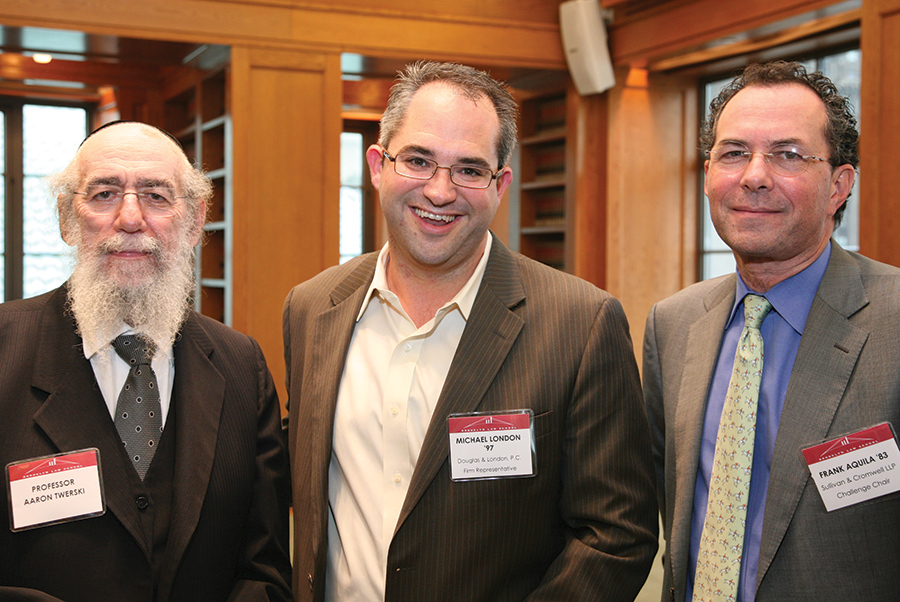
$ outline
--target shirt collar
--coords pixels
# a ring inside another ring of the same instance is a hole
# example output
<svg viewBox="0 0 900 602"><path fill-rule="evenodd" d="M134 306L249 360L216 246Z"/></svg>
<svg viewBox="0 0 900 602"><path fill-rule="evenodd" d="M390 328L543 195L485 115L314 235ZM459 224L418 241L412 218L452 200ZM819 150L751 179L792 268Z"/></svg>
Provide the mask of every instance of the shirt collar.
<svg viewBox="0 0 900 602"><path fill-rule="evenodd" d="M804 270L777 284L764 294L753 291L746 285L738 272L737 277L735 301L726 328L730 326L744 298L748 294L762 295L771 303L773 310L779 314L798 334L802 336L810 309L822 278L826 270L831 255L831 245L830 241L818 258Z"/></svg>
<svg viewBox="0 0 900 602"><path fill-rule="evenodd" d="M83 351L86 359L90 360L97 352L110 353L112 349L111 341L120 335L125 334L135 334L130 326L121 321L119 328L115 330L110 330L111 335L109 340L102 340L104 337L86 336L82 335L82 341ZM154 358L160 358L165 356L168 359L172 360L172 346L165 349L157 349Z"/></svg>
<svg viewBox="0 0 900 602"><path fill-rule="evenodd" d="M492 246L492 236L488 233L484 251L471 277L450 301L443 306L441 310L456 305L461 313L463 319L467 321L472 308L485 271ZM389 260L389 243L386 243L379 253L374 276L365 296L364 301L356 318L357 322L361 319L373 297L381 292L391 293L387 283L386 272L386 267Z"/></svg>

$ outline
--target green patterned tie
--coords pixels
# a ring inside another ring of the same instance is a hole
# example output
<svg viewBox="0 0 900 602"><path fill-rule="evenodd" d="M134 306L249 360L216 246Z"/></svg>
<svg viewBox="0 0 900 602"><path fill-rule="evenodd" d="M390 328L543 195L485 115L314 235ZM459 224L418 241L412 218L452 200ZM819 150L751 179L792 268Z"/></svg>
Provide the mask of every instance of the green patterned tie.
<svg viewBox="0 0 900 602"><path fill-rule="evenodd" d="M772 306L763 296L747 295L744 299L745 326L737 346L733 370L720 421L711 476L706 519L703 527L694 582L693 602L732 602L736 600L746 524L747 502L750 483L755 440L757 408L763 365L763 340L759 328Z"/></svg>

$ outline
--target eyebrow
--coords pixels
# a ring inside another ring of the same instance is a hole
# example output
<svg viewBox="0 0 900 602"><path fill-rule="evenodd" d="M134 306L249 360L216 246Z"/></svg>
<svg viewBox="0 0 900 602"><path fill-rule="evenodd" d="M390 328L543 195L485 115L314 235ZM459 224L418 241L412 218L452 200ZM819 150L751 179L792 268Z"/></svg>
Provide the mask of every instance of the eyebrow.
<svg viewBox="0 0 900 602"><path fill-rule="evenodd" d="M469 165L491 169L489 162L482 158L478 157L460 157L452 162L452 165ZM434 152L427 148L416 145L407 145L399 150L397 155L404 153L412 153L422 155L433 160L436 158Z"/></svg>

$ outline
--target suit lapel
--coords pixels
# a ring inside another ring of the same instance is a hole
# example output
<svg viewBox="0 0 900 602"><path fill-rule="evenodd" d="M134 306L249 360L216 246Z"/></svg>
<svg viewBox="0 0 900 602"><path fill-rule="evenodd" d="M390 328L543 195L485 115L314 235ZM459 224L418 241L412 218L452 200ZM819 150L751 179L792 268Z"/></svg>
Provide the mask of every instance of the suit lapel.
<svg viewBox="0 0 900 602"><path fill-rule="evenodd" d="M395 531L399 529L440 469L449 454L448 419L449 414L476 411L490 385L499 371L524 325L524 320L510 309L526 298L514 257L500 241L494 238L488 263L468 321L450 367L426 434Z"/></svg>
<svg viewBox="0 0 900 602"><path fill-rule="evenodd" d="M160 591L166 592L197 525L206 496L197 492L207 492L217 445L218 433L225 392L225 379L210 361L213 345L196 316L191 312L174 347L175 375L172 393L172 409L175 414L175 433L176 451L171 518L165 565L161 578Z"/></svg>
<svg viewBox="0 0 900 602"><path fill-rule="evenodd" d="M75 333L75 323L65 312L65 288L60 288L50 299L44 311L32 385L50 395L34 416L35 422L61 452L96 447L100 452L100 462L107 509L115 515L149 558L150 546L141 527L139 511L133 499L131 477L134 470L122 450L120 440L88 360L83 355L81 338Z"/></svg>
<svg viewBox="0 0 900 602"><path fill-rule="evenodd" d="M852 324L848 319L868 303L858 268L847 253L833 242L830 261L811 308L788 386L774 450L762 535L757 585L761 582L779 547L809 479L809 472L800 452L803 448L825 439L869 333Z"/></svg>
<svg viewBox="0 0 900 602"><path fill-rule="evenodd" d="M677 474L675 479L676 487L671 531L672 539L668 543L676 591L685 592L687 574L694 571L687 564L690 541L691 523L696 480L700 457L704 419L711 381L717 360L726 322L733 307L736 277L732 276L725 279L708 294L704 301L707 312L691 326L685 345L684 371L682 375L676 412L674 434ZM709 344L715 340L720 344Z"/></svg>
<svg viewBox="0 0 900 602"><path fill-rule="evenodd" d="M338 392L348 350L356 324L356 318L374 274L378 253L372 253L349 275L330 292L331 307L315 317L313 340L307 341L307 361L303 369L303 387L296 417L292 413L291 420L297 420L295 427L308 433L299 435L309 446L309 480L312 496L323 497L324 501L309 504L306 508L295 508L295 512L312 512L314 517L308 523L315 531L310 534L309 541L315 554L319 551L321 543L325 541L328 509L328 470L332 452L333 432Z"/></svg>

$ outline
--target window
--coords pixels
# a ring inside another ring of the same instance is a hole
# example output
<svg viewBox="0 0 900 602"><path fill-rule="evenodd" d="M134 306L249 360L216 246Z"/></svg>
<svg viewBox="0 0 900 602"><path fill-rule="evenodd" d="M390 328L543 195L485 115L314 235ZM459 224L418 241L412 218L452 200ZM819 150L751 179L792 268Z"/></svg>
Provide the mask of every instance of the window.
<svg viewBox="0 0 900 602"><path fill-rule="evenodd" d="M88 126L88 109L83 106L44 104L13 99L0 99L0 143L3 151L0 155L0 169L3 177L0 186L3 201L0 205L0 247L1 261L0 296L5 300L35 296L57 287L67 279L71 266L68 248L60 237L54 199L50 196L44 177L65 167L86 135Z"/></svg>
<svg viewBox="0 0 900 602"><path fill-rule="evenodd" d="M351 258L363 253L363 245L364 191L363 184L366 173L363 134L355 132L341 132L341 178L340 201L340 263L344 263Z"/></svg>
<svg viewBox="0 0 900 602"><path fill-rule="evenodd" d="M378 127L377 122L346 120L341 137L341 179L340 202L340 263L344 263L353 257L375 249L374 233L375 229L375 191L371 184L365 156L366 149L377 141Z"/></svg>
<svg viewBox="0 0 900 602"><path fill-rule="evenodd" d="M860 94L861 55L858 48L802 62L809 71L820 71L833 81L841 93L849 98L859 120ZM700 279L706 279L733 272L735 268L734 258L730 250L717 234L711 221L708 200L701 192L702 206ZM859 195L857 178L845 211L841 225L833 234L834 239L846 249L859 250ZM705 119L709 103L732 78L729 77L707 83L701 89L703 101L702 105ZM703 176L701 171L701 186Z"/></svg>

